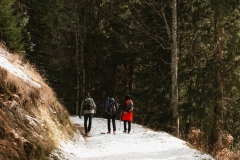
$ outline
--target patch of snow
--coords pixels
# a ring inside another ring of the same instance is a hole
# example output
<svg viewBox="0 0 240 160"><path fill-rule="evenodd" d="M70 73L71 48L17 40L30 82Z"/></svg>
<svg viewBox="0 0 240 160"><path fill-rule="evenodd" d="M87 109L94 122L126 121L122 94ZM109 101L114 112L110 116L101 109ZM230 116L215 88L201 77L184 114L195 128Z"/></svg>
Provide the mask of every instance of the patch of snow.
<svg viewBox="0 0 240 160"><path fill-rule="evenodd" d="M29 124L35 127L38 127L37 123L36 125L37 119L27 115L25 115L26 119L28 120ZM36 121L36 122L35 123L35 121Z"/></svg>
<svg viewBox="0 0 240 160"><path fill-rule="evenodd" d="M9 72L17 77L19 77L20 78L34 87L39 88L41 88L41 86L38 82L34 81L26 72L28 72L23 69L26 69L19 64L20 65L13 65L10 61L9 63L8 57L11 57L11 54L10 54L6 51L4 49L0 48L0 67L4 68L5 69Z"/></svg>
<svg viewBox="0 0 240 160"><path fill-rule="evenodd" d="M156 132L137 124L132 124L132 132L129 134L123 133L123 122L116 120L117 130L116 135L112 134L100 134L107 131L107 123L106 119L94 117L92 121L92 128L90 133L90 137L84 139L80 133L81 132L76 133L75 137L67 142L63 142L58 148L51 153L50 158L52 160L56 157L61 160L124 160L128 159L135 160L198 160L214 160L210 155L204 154L197 150L189 148L184 141L176 138L164 132ZM77 116L72 116L71 119L75 125L77 124L83 127L84 125L84 118L81 119Z"/></svg>

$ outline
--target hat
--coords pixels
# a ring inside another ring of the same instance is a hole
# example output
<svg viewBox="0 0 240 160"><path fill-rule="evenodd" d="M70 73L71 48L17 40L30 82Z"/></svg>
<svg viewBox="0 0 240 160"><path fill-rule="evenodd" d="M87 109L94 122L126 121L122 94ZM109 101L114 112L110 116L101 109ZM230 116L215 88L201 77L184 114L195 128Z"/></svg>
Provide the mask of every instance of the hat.
<svg viewBox="0 0 240 160"><path fill-rule="evenodd" d="M125 96L125 99L130 99L131 98L129 94Z"/></svg>
<svg viewBox="0 0 240 160"><path fill-rule="evenodd" d="M87 93L85 93L85 97L90 97L90 95L87 91Z"/></svg>
<svg viewBox="0 0 240 160"><path fill-rule="evenodd" d="M114 96L113 92L112 94L109 94L108 96L109 98L113 98Z"/></svg>

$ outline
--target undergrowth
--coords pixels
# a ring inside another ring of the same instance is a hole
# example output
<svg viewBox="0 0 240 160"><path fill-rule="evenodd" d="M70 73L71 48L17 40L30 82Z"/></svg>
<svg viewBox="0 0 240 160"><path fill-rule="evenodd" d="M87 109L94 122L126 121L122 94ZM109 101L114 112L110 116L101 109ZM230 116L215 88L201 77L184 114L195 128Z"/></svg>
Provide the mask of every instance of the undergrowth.
<svg viewBox="0 0 240 160"><path fill-rule="evenodd" d="M212 154L213 157L217 160L240 160L240 153L238 152L233 152L227 148L231 145L232 141L233 143L233 138L231 135L227 134L223 134L222 137L222 144L218 144L215 146L214 147L214 151ZM191 145L196 149L201 150L199 151L203 150L203 145L202 147L201 141L203 133L199 130L201 129L191 129L189 134L188 139Z"/></svg>

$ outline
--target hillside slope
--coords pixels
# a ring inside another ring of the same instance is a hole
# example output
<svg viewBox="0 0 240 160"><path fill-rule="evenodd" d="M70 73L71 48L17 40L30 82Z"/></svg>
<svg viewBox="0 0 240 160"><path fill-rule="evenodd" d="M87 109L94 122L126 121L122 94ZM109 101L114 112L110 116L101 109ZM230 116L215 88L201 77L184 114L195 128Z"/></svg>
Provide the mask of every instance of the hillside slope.
<svg viewBox="0 0 240 160"><path fill-rule="evenodd" d="M0 159L9 160L33 160L46 159L50 152L63 141L68 139L74 134L74 126L69 119L69 114L59 102L51 88L47 85L43 79L31 65L25 62L18 56L10 54L7 50L0 46L0 121L1 119L0 128Z"/></svg>

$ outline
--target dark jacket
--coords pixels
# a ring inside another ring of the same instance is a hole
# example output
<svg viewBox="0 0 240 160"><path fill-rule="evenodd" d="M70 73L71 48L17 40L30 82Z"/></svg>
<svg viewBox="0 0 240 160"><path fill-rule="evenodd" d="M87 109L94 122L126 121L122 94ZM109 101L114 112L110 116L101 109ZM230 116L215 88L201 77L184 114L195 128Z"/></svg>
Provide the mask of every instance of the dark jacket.
<svg viewBox="0 0 240 160"><path fill-rule="evenodd" d="M109 98L106 102L105 106L105 110L107 114L117 114L118 108L117 102L116 105L116 112L109 112L110 103L115 101L115 99L113 98Z"/></svg>

